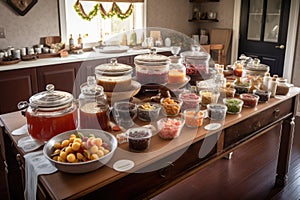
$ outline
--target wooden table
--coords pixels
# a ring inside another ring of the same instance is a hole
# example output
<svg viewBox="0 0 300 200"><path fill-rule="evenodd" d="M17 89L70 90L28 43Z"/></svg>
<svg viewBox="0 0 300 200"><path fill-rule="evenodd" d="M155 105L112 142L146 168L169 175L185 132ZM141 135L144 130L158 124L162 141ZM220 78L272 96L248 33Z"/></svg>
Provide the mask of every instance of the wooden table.
<svg viewBox="0 0 300 200"><path fill-rule="evenodd" d="M256 108L244 108L240 114L236 115L227 115L222 127L218 130L208 131L203 128L206 124L210 123L209 119L206 119L203 126L198 129L193 129L184 127L180 136L173 140L162 140L156 134L152 137L149 150L143 153L133 153L128 150L128 144L123 144L119 146L114 156L108 165L90 173L82 174L71 174L59 172L49 175L42 175L38 177L38 199L78 199L109 197L111 199L125 199L142 198L154 196L205 167L210 163L215 161L223 157L237 148L258 137L278 125L282 125L281 135L277 168L276 181L276 186L284 186L287 180L288 169L294 130L294 119L299 99L300 88L291 88L289 95L283 96L277 96L266 103L259 103ZM10 187L11 199L22 198L23 194L24 176L24 152L16 146L17 142L22 136L12 136L11 132L25 124L25 118L18 112L1 115L0 117L2 125L1 142L2 152L5 160L8 180ZM111 168L114 162L120 159L129 159L135 161L135 167L128 172L117 172Z"/></svg>

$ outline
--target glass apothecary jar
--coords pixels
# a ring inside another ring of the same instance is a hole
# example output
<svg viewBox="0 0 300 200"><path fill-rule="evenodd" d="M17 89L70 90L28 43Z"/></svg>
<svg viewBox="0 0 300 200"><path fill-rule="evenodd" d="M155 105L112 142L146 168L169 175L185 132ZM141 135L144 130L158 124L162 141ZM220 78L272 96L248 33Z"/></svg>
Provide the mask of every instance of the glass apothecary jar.
<svg viewBox="0 0 300 200"><path fill-rule="evenodd" d="M18 108L23 111L26 117L27 121L27 127L28 131L32 138L42 142L47 141L56 135L66 131L73 130L77 128L77 122L78 116L77 109L77 105L73 96L73 95L67 92L55 90L54 85L52 84L48 84L45 91L38 93L30 97L29 102L23 101L18 104Z"/></svg>
<svg viewBox="0 0 300 200"><path fill-rule="evenodd" d="M193 47L192 45L191 51L186 51L181 53L180 55L183 59L184 64L188 67L196 69L196 71L192 73L204 75L209 73L209 66L210 54L207 53L203 51L199 51L201 50L200 46L196 45L194 45ZM194 74L190 74L188 75L192 75ZM191 69L190 71L192 71Z"/></svg>
<svg viewBox="0 0 300 200"><path fill-rule="evenodd" d="M123 91L127 91L131 89L132 87L131 81L132 79L132 72L133 70L131 66L123 64L117 62L117 59L113 58L114 59L111 59L110 63L102 64L96 67L95 70L96 77L97 81L97 84L102 86L103 87L105 92L111 92L115 91L116 92Z"/></svg>
<svg viewBox="0 0 300 200"><path fill-rule="evenodd" d="M156 50L152 49L150 53L148 54L139 55L134 58L134 62L136 67L136 79L139 83L144 84L158 84L163 85L168 83L168 79L169 69L170 60L167 56L156 54Z"/></svg>
<svg viewBox="0 0 300 200"><path fill-rule="evenodd" d="M174 84L175 83L184 83L186 80L186 69L182 62L182 61L181 57L177 56L171 56L169 57L171 62L170 64L168 78L168 83Z"/></svg>
<svg viewBox="0 0 300 200"><path fill-rule="evenodd" d="M289 90L290 86L287 82L287 79L283 78L278 78L277 80L277 84L276 95L285 95L289 93Z"/></svg>
<svg viewBox="0 0 300 200"><path fill-rule="evenodd" d="M107 102L106 96L103 90L103 86L97 85L95 76L87 76L87 82L80 85L81 93L79 96L79 127L82 129L101 129L106 131L109 130L109 124L110 120L109 115L110 111L109 110L109 106Z"/></svg>

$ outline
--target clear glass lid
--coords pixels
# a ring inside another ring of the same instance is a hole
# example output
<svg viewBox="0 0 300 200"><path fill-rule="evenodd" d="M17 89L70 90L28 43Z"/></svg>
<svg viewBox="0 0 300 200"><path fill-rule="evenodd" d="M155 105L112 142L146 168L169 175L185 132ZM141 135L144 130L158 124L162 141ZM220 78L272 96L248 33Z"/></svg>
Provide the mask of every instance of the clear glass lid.
<svg viewBox="0 0 300 200"><path fill-rule="evenodd" d="M139 55L134 58L135 64L142 65L156 66L159 65L165 65L169 64L170 60L167 56L161 55L156 53L156 49L151 49L150 53L148 54Z"/></svg>
<svg viewBox="0 0 300 200"><path fill-rule="evenodd" d="M119 76L129 74L132 72L132 68L131 66L119 63L118 63L116 58L114 58L110 60L110 63L101 64L95 68L95 73L98 74L109 76Z"/></svg>
<svg viewBox="0 0 300 200"><path fill-rule="evenodd" d="M31 107L40 108L55 108L68 105L72 102L74 98L73 95L67 92L62 91L54 90L54 85L52 84L48 84L46 87L46 91L41 92L34 95L29 99L30 105Z"/></svg>
<svg viewBox="0 0 300 200"><path fill-rule="evenodd" d="M82 94L91 96L95 96L103 94L103 90L104 90L102 86L98 85L97 86L96 78L93 76L88 76L87 78L87 82L82 84L80 87L81 91Z"/></svg>

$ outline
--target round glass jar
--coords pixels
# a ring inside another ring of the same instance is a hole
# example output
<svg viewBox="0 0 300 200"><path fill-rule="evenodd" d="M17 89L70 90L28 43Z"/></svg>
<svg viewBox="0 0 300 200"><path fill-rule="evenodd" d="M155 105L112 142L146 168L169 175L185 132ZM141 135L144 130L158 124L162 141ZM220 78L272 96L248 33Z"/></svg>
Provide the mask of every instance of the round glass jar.
<svg viewBox="0 0 300 200"><path fill-rule="evenodd" d="M136 67L136 80L142 84L158 84L163 85L168 83L168 77L170 60L167 56L156 54L155 50L151 50L150 54L139 55L134 58L134 62Z"/></svg>
<svg viewBox="0 0 300 200"><path fill-rule="evenodd" d="M17 107L22 110L25 109L25 114L27 121L27 125L28 131L32 138L41 141L47 141L56 135L66 131L73 130L77 128L77 120L78 116L77 111L77 106L74 100L73 95L67 92L54 90L54 85L48 84L46 87L46 91L41 92L34 95L29 99L29 103L25 102L20 102Z"/></svg>
<svg viewBox="0 0 300 200"><path fill-rule="evenodd" d="M171 56L169 57L171 61L168 77L168 83L174 84L175 83L181 83L185 82L186 78L186 69L184 65L182 63L182 59L178 56Z"/></svg>
<svg viewBox="0 0 300 200"><path fill-rule="evenodd" d="M87 76L87 82L80 85L81 93L79 96L79 127L82 129L101 129L106 131L110 128L109 124L110 120L109 116L110 112L105 93L102 86L97 85L96 80L94 76Z"/></svg>
<svg viewBox="0 0 300 200"><path fill-rule="evenodd" d="M210 54L207 53L203 51L200 51L200 46L194 45L196 46L192 46L191 51L186 51L181 53L180 56L184 59L183 61L189 72L194 73L192 74L187 73L189 74L187 75L195 75L199 74L203 76L204 74L208 74L209 72L209 66ZM194 71L190 69L195 69Z"/></svg>
<svg viewBox="0 0 300 200"><path fill-rule="evenodd" d="M131 81L132 79L132 67L128 65L118 63L116 58L112 58L114 59L111 59L110 63L102 64L96 67L95 70L96 77L97 81L97 84L102 86L103 87L105 92L111 92L115 91L116 92L123 91L127 91L131 89L132 87Z"/></svg>

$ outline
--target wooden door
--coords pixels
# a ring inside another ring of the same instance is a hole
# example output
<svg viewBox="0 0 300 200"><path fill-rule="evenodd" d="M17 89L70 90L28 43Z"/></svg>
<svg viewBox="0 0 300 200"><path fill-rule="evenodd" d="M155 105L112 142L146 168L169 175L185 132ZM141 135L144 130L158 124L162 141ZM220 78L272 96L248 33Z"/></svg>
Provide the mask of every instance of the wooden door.
<svg viewBox="0 0 300 200"><path fill-rule="evenodd" d="M241 13L240 26L239 55L243 54L255 58L259 58L261 62L269 66L271 74L277 74L281 77L283 74L286 42L288 29L288 24L291 0L242 0Z"/></svg>

